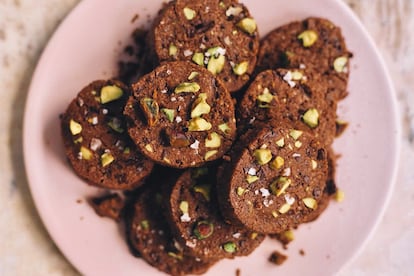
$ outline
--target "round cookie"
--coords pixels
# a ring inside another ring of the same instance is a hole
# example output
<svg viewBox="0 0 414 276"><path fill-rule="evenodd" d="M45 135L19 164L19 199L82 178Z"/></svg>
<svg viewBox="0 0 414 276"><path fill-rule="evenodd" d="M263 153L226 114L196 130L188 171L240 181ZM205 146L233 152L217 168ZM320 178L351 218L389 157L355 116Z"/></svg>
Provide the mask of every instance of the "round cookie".
<svg viewBox="0 0 414 276"><path fill-rule="evenodd" d="M194 255L204 259L210 259L233 258L237 256L247 256L262 242L265 236L249 230L242 226L231 225L225 222L219 211L216 195L216 169L211 167L204 167L185 171L178 179L172 188L167 209L170 217L171 227L175 232L177 237L186 245L186 249Z"/></svg>
<svg viewBox="0 0 414 276"><path fill-rule="evenodd" d="M236 127L233 102L230 95L222 84L207 70L199 66L183 61L163 63L152 72L146 75L133 85L133 94L129 99L125 107L124 113L127 118L129 134L141 152L149 158L162 165L178 168L183 168L200 166L208 161L213 161L223 156L231 146L236 134Z"/></svg>
<svg viewBox="0 0 414 276"><path fill-rule="evenodd" d="M155 54L160 62L180 60L186 60L205 67L219 78L230 92L236 92L247 83L255 68L259 46L259 37L256 23L245 6L235 0L228 0L220 1L210 0L202 1L178 0L172 2L165 7L155 21L152 29L150 43L154 44Z"/></svg>
<svg viewBox="0 0 414 276"><path fill-rule="evenodd" d="M214 264L214 260L205 260L189 255L183 251L184 246L175 240L163 215L163 209L160 201L162 200L161 195L157 194L150 190L147 190L140 194L130 210L127 214L126 222L126 226L128 242L132 250L138 252L140 257L142 257L147 263L161 271L173 275L200 274L206 272L211 265Z"/></svg>
<svg viewBox="0 0 414 276"><path fill-rule="evenodd" d="M306 71L298 69L294 70L282 69L274 70L267 70L260 73L249 86L237 108L238 127L243 133L246 129L254 127L255 123L262 122L287 120L294 128L310 132L313 134L327 145L332 144L336 134L336 102L328 103L325 99L327 87L318 74L309 70Z"/></svg>
<svg viewBox="0 0 414 276"><path fill-rule="evenodd" d="M308 18L302 21L297 21L280 27L270 32L266 37L262 39L258 57L256 72L260 72L264 70L280 68L309 69L317 71L323 76L323 80L328 86L326 97L328 101L336 101L345 98L347 94L347 85L349 74L349 60L352 55L347 49L345 42L340 29L327 19L317 18Z"/></svg>
<svg viewBox="0 0 414 276"><path fill-rule="evenodd" d="M254 231L267 234L278 233L297 226L313 213L318 211L318 205L322 197L327 177L327 153L322 143L309 133L293 129L287 124L279 122L278 126L267 126L255 131L244 149L231 152L231 161L224 163L218 175L218 193L219 201L222 212L225 217L235 223L240 223ZM235 149L242 148L236 145Z"/></svg>
<svg viewBox="0 0 414 276"><path fill-rule="evenodd" d="M90 184L99 187L111 189L130 190L140 186L142 181L152 171L153 163L145 158L138 151L128 135L122 112L126 101L130 94L130 90L123 83L113 80L99 80L93 82L81 90L75 99L71 102L66 111L61 117L61 129L66 155L75 172Z"/></svg>

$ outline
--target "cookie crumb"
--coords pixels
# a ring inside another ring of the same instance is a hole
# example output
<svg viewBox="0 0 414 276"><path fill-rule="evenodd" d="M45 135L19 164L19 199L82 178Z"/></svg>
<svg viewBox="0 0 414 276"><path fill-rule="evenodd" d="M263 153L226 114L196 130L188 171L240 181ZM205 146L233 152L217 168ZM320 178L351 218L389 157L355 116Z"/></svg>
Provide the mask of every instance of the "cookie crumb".
<svg viewBox="0 0 414 276"><path fill-rule="evenodd" d="M238 267L236 270L236 274L235 272L236 276L240 276L241 275L241 271Z"/></svg>
<svg viewBox="0 0 414 276"><path fill-rule="evenodd" d="M125 204L122 198L117 194L110 194L99 197L92 198L89 200L90 204L98 215L103 217L107 217L115 220L116 221L120 221L121 217L121 214Z"/></svg>
<svg viewBox="0 0 414 276"><path fill-rule="evenodd" d="M268 261L277 265L281 265L286 261L288 257L285 255L277 251L273 251L269 257Z"/></svg>
<svg viewBox="0 0 414 276"><path fill-rule="evenodd" d="M303 256L305 255L305 251L302 249L300 249L299 252L300 255Z"/></svg>

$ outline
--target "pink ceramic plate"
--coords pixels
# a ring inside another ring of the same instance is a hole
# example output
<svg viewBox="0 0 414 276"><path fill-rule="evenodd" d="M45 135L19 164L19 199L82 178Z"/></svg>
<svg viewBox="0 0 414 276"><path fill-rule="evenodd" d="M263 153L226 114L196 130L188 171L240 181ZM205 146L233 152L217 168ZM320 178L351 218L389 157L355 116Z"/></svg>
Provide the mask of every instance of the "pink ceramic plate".
<svg viewBox="0 0 414 276"><path fill-rule="evenodd" d="M89 187L74 174L66 162L60 137L59 116L80 89L91 81L100 78L108 78L116 74L117 59L128 42L132 29L138 26L148 24L148 20L157 13L162 1L126 0L87 0L81 2L60 26L45 50L33 78L27 103L24 128L24 148L26 167L32 193L42 219L55 242L67 258L84 275L159 275L158 271L130 254L121 232L111 220L98 217L85 201L86 196L98 193L97 189ZM352 61L352 71L349 87L350 95L340 106L341 118L350 122L350 128L335 144L336 150L344 156L339 161L337 184L345 191L346 199L342 204L332 203L322 217L315 222L301 227L296 233L296 239L285 253L290 256L283 266L276 266L266 261L273 249L281 249L276 242L268 240L249 257L222 261L209 270L209 275L234 275L236 268L240 268L243 275L323 275L330 275L336 272L358 252L377 224L383 212L391 192L397 165L399 142L399 132L395 95L383 64L372 42L354 15L340 0L320 0L316 1L300 0L281 1L273 0L244 0L257 21L262 35L282 24L309 16L325 17L342 27L348 45L355 56ZM138 13L139 18L133 25L130 20ZM300 249L305 250L305 257L299 254Z"/></svg>

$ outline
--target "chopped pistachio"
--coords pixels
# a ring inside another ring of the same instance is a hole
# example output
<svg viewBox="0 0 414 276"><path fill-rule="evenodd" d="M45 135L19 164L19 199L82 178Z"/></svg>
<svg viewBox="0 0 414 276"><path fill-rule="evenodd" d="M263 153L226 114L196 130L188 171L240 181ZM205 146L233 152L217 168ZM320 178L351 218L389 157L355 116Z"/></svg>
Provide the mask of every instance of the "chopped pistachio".
<svg viewBox="0 0 414 276"><path fill-rule="evenodd" d="M302 118L305 124L312 128L314 128L318 126L319 122L319 113L317 109L315 108L310 108L304 113Z"/></svg>
<svg viewBox="0 0 414 276"><path fill-rule="evenodd" d="M110 164L115 160L112 154L108 152L106 152L101 155L101 165L104 167L108 166Z"/></svg>
<svg viewBox="0 0 414 276"><path fill-rule="evenodd" d="M171 160L166 157L162 157L164 158L162 159L165 163L170 164L171 164Z"/></svg>
<svg viewBox="0 0 414 276"><path fill-rule="evenodd" d="M300 148L302 146L302 142L298 141L296 141L295 144L294 144L296 148Z"/></svg>
<svg viewBox="0 0 414 276"><path fill-rule="evenodd" d="M193 10L187 7L186 6L183 10L184 15L187 20L191 20L195 18L196 14L196 11Z"/></svg>
<svg viewBox="0 0 414 276"><path fill-rule="evenodd" d="M276 211L272 211L272 213L271 213L274 218L277 218L278 217L278 213Z"/></svg>
<svg viewBox="0 0 414 276"><path fill-rule="evenodd" d="M123 133L124 132L124 128L123 130L121 120L115 117L111 118L107 124L110 128L119 133Z"/></svg>
<svg viewBox="0 0 414 276"><path fill-rule="evenodd" d="M334 197L337 202L342 202L345 198L345 193L341 190L338 189L336 192Z"/></svg>
<svg viewBox="0 0 414 276"><path fill-rule="evenodd" d="M262 149L257 149L254 151L254 155L258 164L263 165L264 165L271 161L272 157L272 154L270 150L269 149L261 148Z"/></svg>
<svg viewBox="0 0 414 276"><path fill-rule="evenodd" d="M297 140L303 133L303 131L299 131L299 130L292 129L289 133L290 136L295 140Z"/></svg>
<svg viewBox="0 0 414 276"><path fill-rule="evenodd" d="M175 56L177 54L178 50L178 49L174 44L170 44L169 47L169 56Z"/></svg>
<svg viewBox="0 0 414 276"><path fill-rule="evenodd" d="M311 30L306 30L304 31L298 35L298 39L302 40L302 45L305 47L310 47L316 42L318 38L318 34L315 31Z"/></svg>
<svg viewBox="0 0 414 276"><path fill-rule="evenodd" d="M259 181L259 177L255 175L247 175L246 180L249 184L256 182L258 179Z"/></svg>
<svg viewBox="0 0 414 276"><path fill-rule="evenodd" d="M292 74L292 80L297 81L302 80L303 76L303 74L299 71L294 71L290 74Z"/></svg>
<svg viewBox="0 0 414 276"><path fill-rule="evenodd" d="M84 142L83 141L83 137L80 136L80 137L74 140L74 143L77 144Z"/></svg>
<svg viewBox="0 0 414 276"><path fill-rule="evenodd" d="M244 194L245 190L244 188L240 187L238 187L237 190L237 194L238 196L242 196Z"/></svg>
<svg viewBox="0 0 414 276"><path fill-rule="evenodd" d="M317 168L318 165L316 160L311 160L311 166L313 170Z"/></svg>
<svg viewBox="0 0 414 276"><path fill-rule="evenodd" d="M145 147L145 149L149 152L154 152L153 148L151 144L147 144Z"/></svg>
<svg viewBox="0 0 414 276"><path fill-rule="evenodd" d="M314 210L317 208L317 201L313 198L303 198L302 200L306 207L307 207Z"/></svg>
<svg viewBox="0 0 414 276"><path fill-rule="evenodd" d="M199 117L195 118L194 118L189 121L188 130L191 131L207 131L211 129L212 127L211 123L210 123L204 119Z"/></svg>
<svg viewBox="0 0 414 276"><path fill-rule="evenodd" d="M182 212L184 214L188 213L189 207L189 203L186 201L181 201L179 205L179 208Z"/></svg>
<svg viewBox="0 0 414 276"><path fill-rule="evenodd" d="M217 132L212 132L209 136L205 141L205 144L206 148L217 148L221 146L221 136L216 133Z"/></svg>
<svg viewBox="0 0 414 276"><path fill-rule="evenodd" d="M198 83L194 82L184 82L180 84L175 88L174 92L178 94L179 93L187 92L188 93L195 93L199 91L200 90L200 86Z"/></svg>
<svg viewBox="0 0 414 276"><path fill-rule="evenodd" d="M131 153L131 151L129 147L126 147L123 152L125 155L126 153L126 155Z"/></svg>
<svg viewBox="0 0 414 276"><path fill-rule="evenodd" d="M172 123L174 121L175 115L175 110L173 109L164 108L160 110L166 115L166 116L168 120L168 121Z"/></svg>
<svg viewBox="0 0 414 276"><path fill-rule="evenodd" d="M257 238L258 234L257 232L253 232L253 234L252 232L250 238L253 240Z"/></svg>
<svg viewBox="0 0 414 276"><path fill-rule="evenodd" d="M287 242L290 242L294 240L294 232L292 230L288 230L284 232L283 231L282 235L284 239L286 239Z"/></svg>
<svg viewBox="0 0 414 276"><path fill-rule="evenodd" d="M270 167L273 169L281 169L279 168L283 167L284 163L284 158L280 156L278 156L270 163Z"/></svg>
<svg viewBox="0 0 414 276"><path fill-rule="evenodd" d="M140 100L140 105L141 109L143 112L149 126L154 126L158 121L159 111L159 107L157 102L151 98L145 97Z"/></svg>
<svg viewBox="0 0 414 276"><path fill-rule="evenodd" d="M220 1L219 4L220 8L226 8L226 6L224 2L222 1Z"/></svg>
<svg viewBox="0 0 414 276"><path fill-rule="evenodd" d="M268 88L264 88L263 93L257 96L257 100L259 103L259 105L263 103L270 104L274 97L270 92Z"/></svg>
<svg viewBox="0 0 414 276"><path fill-rule="evenodd" d="M223 124L218 125L218 128L224 133L228 133L231 129L228 125L227 123L223 123Z"/></svg>
<svg viewBox="0 0 414 276"><path fill-rule="evenodd" d="M207 167L199 167L201 168L196 168L191 171L191 175L193 179L197 179L208 174L209 170Z"/></svg>
<svg viewBox="0 0 414 276"><path fill-rule="evenodd" d="M193 188L194 191L203 195L204 198L208 201L210 201L210 196L211 186L206 184L198 184L200 185L195 185Z"/></svg>
<svg viewBox="0 0 414 276"><path fill-rule="evenodd" d="M346 72L346 67L348 60L349 59L345 56L341 56L341 57L336 58L333 65L336 72L341 73Z"/></svg>
<svg viewBox="0 0 414 276"><path fill-rule="evenodd" d="M169 252L167 253L168 255L169 256L173 258L181 261L183 258L182 254L179 253L179 254L173 252Z"/></svg>
<svg viewBox="0 0 414 276"><path fill-rule="evenodd" d="M199 221L196 225L193 231L194 234L198 240L206 239L212 235L214 231L214 224L208 221L204 221Z"/></svg>
<svg viewBox="0 0 414 276"><path fill-rule="evenodd" d="M287 203L284 204L280 207L278 211L279 211L279 213L283 214L289 211L291 207L292 206Z"/></svg>
<svg viewBox="0 0 414 276"><path fill-rule="evenodd" d="M192 71L189 76L188 79L189 80L191 81L192 80L198 76L200 74L198 72L194 71Z"/></svg>
<svg viewBox="0 0 414 276"><path fill-rule="evenodd" d="M218 57L212 56L208 62L207 67L208 71L209 71L214 75L220 74L223 69L225 64L225 56L223 55L219 55Z"/></svg>
<svg viewBox="0 0 414 276"><path fill-rule="evenodd" d="M72 135L76 135L81 133L82 132L82 128L81 124L77 122L72 119L71 119L69 123L69 127L72 134Z"/></svg>
<svg viewBox="0 0 414 276"><path fill-rule="evenodd" d="M280 177L274 181L270 184L270 189L273 195L279 196L283 194L290 185L291 184L291 180L288 178L284 177Z"/></svg>
<svg viewBox="0 0 414 276"><path fill-rule="evenodd" d="M144 230L148 230L150 226L149 225L149 221L147 220L142 220L140 223L141 228Z"/></svg>
<svg viewBox="0 0 414 276"><path fill-rule="evenodd" d="M204 114L209 114L211 109L210 105L206 102L207 94L205 93L200 93L197 100L194 103L193 108L191 112L191 118L194 118L199 117Z"/></svg>
<svg viewBox="0 0 414 276"><path fill-rule="evenodd" d="M87 148L83 146L81 146L80 151L82 158L82 159L86 160L90 160L93 156L93 155L92 151Z"/></svg>
<svg viewBox="0 0 414 276"><path fill-rule="evenodd" d="M276 145L280 147L282 147L286 144L285 143L283 136L282 138L276 141Z"/></svg>
<svg viewBox="0 0 414 276"><path fill-rule="evenodd" d="M250 18L245 18L243 19L237 23L237 26L242 30L247 33L251 35L256 31L257 27L257 25L254 19Z"/></svg>
<svg viewBox="0 0 414 276"><path fill-rule="evenodd" d="M249 65L249 63L248 61L244 61L240 63L235 65L233 68L233 73L239 76L240 76L246 73L248 69Z"/></svg>
<svg viewBox="0 0 414 276"><path fill-rule="evenodd" d="M235 243L233 242L228 242L223 245L223 247L224 251L228 253L233 253L237 251L237 247Z"/></svg>
<svg viewBox="0 0 414 276"><path fill-rule="evenodd" d="M218 153L218 151L216 150L212 150L207 152L206 153L204 157L205 160L208 160L209 159Z"/></svg>
<svg viewBox="0 0 414 276"><path fill-rule="evenodd" d="M194 54L192 58L192 61L198 65L203 66L204 64L204 54L199 52L198 52Z"/></svg>
<svg viewBox="0 0 414 276"><path fill-rule="evenodd" d="M104 86L101 90L100 98L100 102L103 104L105 104L118 99L122 97L123 95L123 90L117 86L113 85L111 86Z"/></svg>

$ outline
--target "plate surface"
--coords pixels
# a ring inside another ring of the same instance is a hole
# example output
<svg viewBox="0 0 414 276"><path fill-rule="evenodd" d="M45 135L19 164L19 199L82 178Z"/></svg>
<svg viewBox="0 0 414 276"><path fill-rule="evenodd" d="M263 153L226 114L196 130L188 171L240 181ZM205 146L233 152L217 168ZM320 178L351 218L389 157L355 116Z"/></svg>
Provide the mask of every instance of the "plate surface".
<svg viewBox="0 0 414 276"><path fill-rule="evenodd" d="M24 152L26 168L33 197L43 221L55 242L66 257L84 275L134 275L138 272L143 275L160 275L158 271L130 254L121 231L111 220L98 217L85 201L85 197L98 193L97 189L87 186L72 171L66 161L60 136L59 116L79 90L93 80L115 76L118 57L129 41L130 34L135 27L148 24L160 7L162 1L124 0L85 0L80 3L63 22L50 41L41 58L33 78L27 101L24 125ZM392 190L398 159L400 129L397 116L395 95L382 61L379 57L374 45L354 15L342 2L335 0L321 0L317 1L299 0L282 1L270 0L243 0L257 21L261 35L280 25L310 16L316 16L328 18L341 27L349 48L354 53L349 86L350 95L341 104L339 111L341 118L351 123L344 135L335 142L335 150L341 154L337 175L337 183L347 196L342 204L332 202L328 209L316 222L301 226L297 232L295 240L284 253L290 256L281 267L270 264L267 259L272 251L281 248L276 241L267 240L251 256L222 261L209 270L208 275L234 275L237 268L241 269L242 275L275 275L330 275L336 272L358 252L373 230L381 217ZM133 25L130 20L138 13L138 19ZM299 254L300 249L305 250L305 257Z"/></svg>

